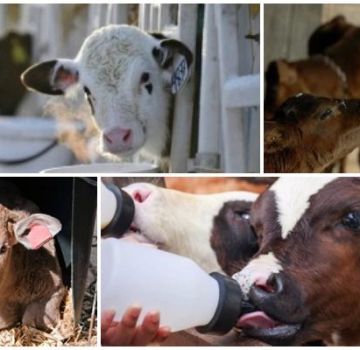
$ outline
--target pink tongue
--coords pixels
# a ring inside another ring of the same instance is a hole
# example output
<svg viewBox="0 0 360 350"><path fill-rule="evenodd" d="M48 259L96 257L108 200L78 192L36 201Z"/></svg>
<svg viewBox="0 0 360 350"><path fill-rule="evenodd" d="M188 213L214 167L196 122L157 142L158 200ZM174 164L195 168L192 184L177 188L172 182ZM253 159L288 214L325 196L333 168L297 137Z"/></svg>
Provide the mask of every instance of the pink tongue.
<svg viewBox="0 0 360 350"><path fill-rule="evenodd" d="M273 328L280 324L279 323L275 321L265 314L265 313L261 311L257 311L247 314L243 315L237 323L236 327L243 328L263 328L267 329L268 328Z"/></svg>
<svg viewBox="0 0 360 350"><path fill-rule="evenodd" d="M28 233L27 238L29 242L32 249L37 249L44 245L47 242L53 238L50 232L46 226L42 225L35 225L30 228L30 232Z"/></svg>

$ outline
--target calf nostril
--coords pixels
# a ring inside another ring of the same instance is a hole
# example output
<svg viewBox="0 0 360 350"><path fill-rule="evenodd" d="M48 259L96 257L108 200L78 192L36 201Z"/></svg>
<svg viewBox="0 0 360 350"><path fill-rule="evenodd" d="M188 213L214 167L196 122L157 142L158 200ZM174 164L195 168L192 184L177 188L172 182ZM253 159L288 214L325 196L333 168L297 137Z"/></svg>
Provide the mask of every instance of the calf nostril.
<svg viewBox="0 0 360 350"><path fill-rule="evenodd" d="M110 137L108 137L105 133L104 135L104 139L105 139L107 143L112 144L112 141Z"/></svg>
<svg viewBox="0 0 360 350"><path fill-rule="evenodd" d="M131 133L132 133L130 129L126 129L128 130L124 130L123 140L125 143L128 142L129 138L131 137Z"/></svg>
<svg viewBox="0 0 360 350"><path fill-rule="evenodd" d="M137 190L131 194L135 202L141 203L145 202L150 195L152 193L148 190Z"/></svg>
<svg viewBox="0 0 360 350"><path fill-rule="evenodd" d="M281 278L280 275L276 274L272 274L265 281L263 278L259 279L254 282L254 287L259 290L260 290L265 293L270 294L280 293L283 289L283 283Z"/></svg>

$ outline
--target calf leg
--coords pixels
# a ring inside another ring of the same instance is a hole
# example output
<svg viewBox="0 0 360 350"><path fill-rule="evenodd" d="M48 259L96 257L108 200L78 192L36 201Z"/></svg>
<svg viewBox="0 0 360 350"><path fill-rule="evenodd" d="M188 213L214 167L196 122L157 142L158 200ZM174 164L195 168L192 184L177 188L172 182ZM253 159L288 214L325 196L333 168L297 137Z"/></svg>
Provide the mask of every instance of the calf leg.
<svg viewBox="0 0 360 350"><path fill-rule="evenodd" d="M19 306L15 304L7 302L3 302L1 303L0 304L0 329L3 329L8 328L15 325L16 324L21 321L21 311L19 310Z"/></svg>
<svg viewBox="0 0 360 350"><path fill-rule="evenodd" d="M65 293L65 289L61 288L52 295L51 297L43 298L33 302L26 307L22 320L23 324L31 326L35 328L44 329L52 329L56 326L60 319L60 305L64 297Z"/></svg>

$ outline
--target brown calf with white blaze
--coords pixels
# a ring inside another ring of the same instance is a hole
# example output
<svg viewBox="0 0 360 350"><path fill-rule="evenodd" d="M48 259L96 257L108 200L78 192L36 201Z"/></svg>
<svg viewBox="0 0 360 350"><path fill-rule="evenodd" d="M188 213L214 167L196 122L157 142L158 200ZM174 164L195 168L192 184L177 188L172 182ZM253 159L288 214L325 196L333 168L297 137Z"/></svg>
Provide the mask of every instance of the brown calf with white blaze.
<svg viewBox="0 0 360 350"><path fill-rule="evenodd" d="M220 271L231 274L240 269L257 249L254 234L249 223L249 214L252 203L257 198L257 194L243 191L227 192L208 195L191 194L159 187L146 183L135 183L124 188L133 198L135 202L135 216L132 229L127 235L141 242L145 242L153 244L164 250L191 258L207 272Z"/></svg>
<svg viewBox="0 0 360 350"><path fill-rule="evenodd" d="M345 156L360 145L360 100L355 99L347 100L330 99L304 94L300 94L289 99L277 110L272 121L266 121L264 128L264 166L266 172L321 172L328 166Z"/></svg>
<svg viewBox="0 0 360 350"><path fill-rule="evenodd" d="M251 221L258 238L259 250L256 256L238 273L233 276L239 283L245 296L257 307L258 311L247 314L240 319L238 325L247 335L264 341L271 344L290 344L297 345L320 340L329 345L360 345L360 339L360 212L360 178L338 178L321 176L309 178L281 178L255 202L251 214Z"/></svg>
<svg viewBox="0 0 360 350"><path fill-rule="evenodd" d="M42 329L47 329L55 327L60 318L60 304L64 296L65 291L62 281L60 268L56 256L53 238L61 229L61 223L53 217L41 213L35 204L21 196L16 188L11 184L1 181L0 186L0 272L1 276L0 287L0 329L11 327L20 322L27 325Z"/></svg>

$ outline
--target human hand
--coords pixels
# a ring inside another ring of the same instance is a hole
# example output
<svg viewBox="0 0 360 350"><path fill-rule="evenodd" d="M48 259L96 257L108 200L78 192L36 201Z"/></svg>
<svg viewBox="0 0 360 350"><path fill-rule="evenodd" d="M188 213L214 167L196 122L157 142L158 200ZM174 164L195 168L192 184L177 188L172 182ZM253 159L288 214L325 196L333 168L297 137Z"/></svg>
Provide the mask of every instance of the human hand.
<svg viewBox="0 0 360 350"><path fill-rule="evenodd" d="M153 311L146 314L141 325L136 326L136 324L141 312L141 308L137 306L133 306L127 310L120 321L114 321L115 312L111 310L107 310L103 311L101 319L101 339L102 345L119 346L126 346L130 345L139 346L143 346L152 343L159 343L166 340L170 333L170 329L167 327L160 326L160 315L158 311Z"/></svg>

